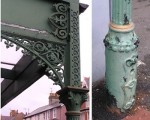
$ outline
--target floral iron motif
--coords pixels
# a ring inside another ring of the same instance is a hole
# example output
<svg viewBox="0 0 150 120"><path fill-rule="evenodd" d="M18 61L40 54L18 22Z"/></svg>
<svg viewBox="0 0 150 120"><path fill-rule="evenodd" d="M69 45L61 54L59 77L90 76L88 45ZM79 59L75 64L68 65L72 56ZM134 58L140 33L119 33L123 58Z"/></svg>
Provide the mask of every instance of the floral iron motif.
<svg viewBox="0 0 150 120"><path fill-rule="evenodd" d="M68 35L68 29L67 31L68 23L68 16L67 12L69 7L65 4L61 3L58 3L53 5L55 8L56 12L51 15L48 20L49 20L50 25L53 25L54 31L51 32L53 35L62 40L66 39Z"/></svg>
<svg viewBox="0 0 150 120"><path fill-rule="evenodd" d="M5 42L4 43L6 46L6 48L13 47L15 43L16 47L16 51L17 51L21 48L23 48L22 53L25 55L31 55L34 60L36 58L38 62L38 65L44 67L46 66L46 72L48 73L48 77L54 81L54 82L62 87L64 87L63 78L64 69L63 65L64 61L64 52L65 46L63 46L51 43L39 41L35 40L37 41L27 39L9 35L10 36L3 34L1 36L1 40Z"/></svg>

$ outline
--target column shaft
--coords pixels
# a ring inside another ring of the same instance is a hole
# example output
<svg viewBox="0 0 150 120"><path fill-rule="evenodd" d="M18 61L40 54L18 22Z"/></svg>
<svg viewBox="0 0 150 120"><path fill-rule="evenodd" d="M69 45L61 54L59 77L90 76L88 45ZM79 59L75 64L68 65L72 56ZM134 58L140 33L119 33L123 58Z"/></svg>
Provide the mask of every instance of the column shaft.
<svg viewBox="0 0 150 120"><path fill-rule="evenodd" d="M122 25L126 25L130 23L131 21L131 8L132 0L112 0L112 19L111 19L113 24Z"/></svg>

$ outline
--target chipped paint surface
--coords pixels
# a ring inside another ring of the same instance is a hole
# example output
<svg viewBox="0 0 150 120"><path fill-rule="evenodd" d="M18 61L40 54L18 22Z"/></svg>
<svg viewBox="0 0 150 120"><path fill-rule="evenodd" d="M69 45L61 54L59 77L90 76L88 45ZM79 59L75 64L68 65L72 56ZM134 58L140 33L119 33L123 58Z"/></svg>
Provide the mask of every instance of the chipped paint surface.
<svg viewBox="0 0 150 120"><path fill-rule="evenodd" d="M93 109L92 110L93 120L103 120L149 120L150 116L150 48L150 44L149 40L150 36L149 31L146 30L150 28L150 19L149 12L146 11L150 11L150 1L148 0L133 0L133 20L136 26L135 27L135 31L137 34L140 40L140 44L138 48L138 53L139 59L137 62L138 67L137 74L137 80L136 97L136 101L134 106L126 113L119 113L117 109L113 107L108 110L106 104L107 106L106 102L108 101L104 86L105 86L104 81L104 79L101 79L101 81L93 83L92 94L93 106L92 104Z"/></svg>
<svg viewBox="0 0 150 120"><path fill-rule="evenodd" d="M114 96L116 100L116 104L119 109L123 112L124 112L129 109L134 105L135 101L135 93L137 81L137 60L138 58L137 49L139 42L138 38L134 31L134 26L131 19L131 7L132 1L130 0L112 0L112 20L110 25L110 29L104 40L105 47L106 47L105 51L106 61L106 86L110 95ZM111 27L114 26L116 27Z"/></svg>
<svg viewBox="0 0 150 120"><path fill-rule="evenodd" d="M130 23L131 21L132 23L131 16L131 10L132 0L112 0L112 21L114 24L121 25L126 25Z"/></svg>

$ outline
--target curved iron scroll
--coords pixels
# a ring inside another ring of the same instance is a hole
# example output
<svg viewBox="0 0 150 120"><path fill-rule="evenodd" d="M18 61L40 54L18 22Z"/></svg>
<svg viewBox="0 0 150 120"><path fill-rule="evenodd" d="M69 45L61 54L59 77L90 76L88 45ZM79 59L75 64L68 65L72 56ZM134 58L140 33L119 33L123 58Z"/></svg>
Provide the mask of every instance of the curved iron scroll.
<svg viewBox="0 0 150 120"><path fill-rule="evenodd" d="M54 28L55 29L51 32L49 33L51 33L59 39L63 40L67 38L68 34L68 28L67 30L68 24L68 7L69 9L68 5L62 3L58 3L53 5L56 11L57 12L55 12L48 18L50 27L52 25Z"/></svg>
<svg viewBox="0 0 150 120"><path fill-rule="evenodd" d="M16 51L20 49L21 48L23 48L22 53L25 55L30 55L34 58L32 59L38 59L38 65L41 66L45 67L46 65L46 72L50 73L48 77L54 81L56 85L57 84L60 85L63 89L64 85L63 81L64 65L64 52L65 46L52 43L45 42L37 40L36 41L22 38L11 35L6 35L2 33L1 35L1 39L4 43L6 46L7 47L5 48L14 47L14 43L16 46Z"/></svg>

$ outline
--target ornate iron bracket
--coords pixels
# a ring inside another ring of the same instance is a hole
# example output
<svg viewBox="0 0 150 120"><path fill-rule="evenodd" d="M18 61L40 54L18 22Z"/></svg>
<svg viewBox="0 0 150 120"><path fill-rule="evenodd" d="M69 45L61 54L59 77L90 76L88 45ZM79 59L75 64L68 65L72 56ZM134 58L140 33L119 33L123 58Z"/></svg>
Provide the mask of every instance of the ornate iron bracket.
<svg viewBox="0 0 150 120"><path fill-rule="evenodd" d="M1 36L2 40L6 46L6 48L13 47L14 47L14 43L16 46L16 51L17 51L21 48L23 48L22 53L25 55L30 55L34 58L32 59L38 59L39 66L45 67L46 65L46 72L50 73L48 77L54 81L54 82L62 87L64 87L63 78L63 74L64 70L63 66L64 60L64 52L65 46L52 43L44 42L37 40L39 41L28 40L30 39L25 39L8 35L2 34Z"/></svg>
<svg viewBox="0 0 150 120"><path fill-rule="evenodd" d="M51 0L51 6L48 5L46 0L43 2L43 6L41 5L42 1L37 1L37 5L33 4L30 11L34 11L34 7L38 9L39 8L45 8L38 11L41 13L42 19L37 19L39 14L35 14L36 17L34 17L30 14L25 16L29 18L32 17L31 23L23 19L17 19L16 16L13 22L12 19L9 15L10 9L7 13L7 16L3 16L3 27L1 36L2 40L6 46L6 48L13 47L15 46L17 52L21 48L24 55L32 55L33 59L37 59L40 66L46 68L46 75L57 84L61 86L61 90L57 92L60 96L60 102L64 103L67 109L66 115L68 120L80 120L80 108L83 102L86 100L88 89L82 88L81 89L80 66L80 51L79 28L79 0L72 0L74 1L66 0ZM19 14L15 6L13 6L14 11L14 15L16 14L24 16L27 13ZM2 10L7 11L4 6ZM50 7L51 11L47 11ZM31 2L27 1L28 5ZM21 11L26 11L26 8L23 10ZM24 4L21 1L20 4ZM22 7L18 8L22 10ZM7 22L8 18L10 22ZM50 18L49 13L51 13Z"/></svg>
<svg viewBox="0 0 150 120"><path fill-rule="evenodd" d="M57 84L59 85L63 88L65 86L63 80L64 82L64 59L65 49L65 45L62 45L55 43L42 40L29 39L11 34L3 32L2 33L1 37L4 42L6 46L6 48L13 47L15 43L16 47L16 51L20 49L21 48L23 48L22 53L25 55L30 55L34 58L32 59L38 59L38 62L40 66L46 67L46 72L48 73L48 77L54 81L56 85ZM51 28L49 28L53 31L49 33L51 33L60 40L67 40L68 35L68 18L69 14L68 9L69 8L67 3L56 3L56 1L53 5L54 7L53 11L54 13L47 19L49 20L48 22Z"/></svg>

